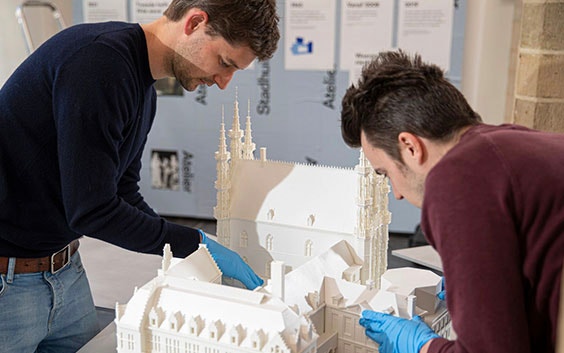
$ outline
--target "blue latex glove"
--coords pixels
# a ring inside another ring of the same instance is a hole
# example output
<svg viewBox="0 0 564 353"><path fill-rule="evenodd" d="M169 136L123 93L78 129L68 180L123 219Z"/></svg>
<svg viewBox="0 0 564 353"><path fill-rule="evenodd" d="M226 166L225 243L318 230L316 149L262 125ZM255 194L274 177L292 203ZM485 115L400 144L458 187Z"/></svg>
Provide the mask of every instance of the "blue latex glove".
<svg viewBox="0 0 564 353"><path fill-rule="evenodd" d="M366 329L365 332L367 336L379 344L379 353L419 353L421 347L427 343L431 339L440 337L427 325L422 320L419 316L415 316L412 320L408 320L390 315L369 310L362 311L362 317L358 322Z"/></svg>
<svg viewBox="0 0 564 353"><path fill-rule="evenodd" d="M244 284L250 290L262 285L264 281L254 273L254 272L243 260L237 253L210 239L206 235L202 230L198 229L202 239L202 244L205 244L213 258L224 275L238 280Z"/></svg>
<svg viewBox="0 0 564 353"><path fill-rule="evenodd" d="M445 301L446 299L445 279L443 275L441 282L441 290L437 295L437 297L441 300Z"/></svg>

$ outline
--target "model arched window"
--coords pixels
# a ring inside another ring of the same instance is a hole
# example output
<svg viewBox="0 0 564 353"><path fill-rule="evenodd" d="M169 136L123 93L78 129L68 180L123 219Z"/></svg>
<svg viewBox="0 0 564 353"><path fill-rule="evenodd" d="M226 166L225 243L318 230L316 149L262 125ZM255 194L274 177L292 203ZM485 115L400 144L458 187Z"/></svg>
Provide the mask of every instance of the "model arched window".
<svg viewBox="0 0 564 353"><path fill-rule="evenodd" d="M305 243L305 250L304 255L308 257L310 257L312 253L312 247L313 243L312 240L308 239Z"/></svg>
<svg viewBox="0 0 564 353"><path fill-rule="evenodd" d="M268 234L266 238L266 247L267 251L272 251L273 249L273 236L270 234Z"/></svg>
<svg viewBox="0 0 564 353"><path fill-rule="evenodd" d="M247 232L243 230L241 233L240 238L240 247L243 248L247 248L248 244L248 236Z"/></svg>
<svg viewBox="0 0 564 353"><path fill-rule="evenodd" d="M310 214L307 220L307 225L309 226L313 226L313 225L315 221L315 215L311 214L311 216Z"/></svg>

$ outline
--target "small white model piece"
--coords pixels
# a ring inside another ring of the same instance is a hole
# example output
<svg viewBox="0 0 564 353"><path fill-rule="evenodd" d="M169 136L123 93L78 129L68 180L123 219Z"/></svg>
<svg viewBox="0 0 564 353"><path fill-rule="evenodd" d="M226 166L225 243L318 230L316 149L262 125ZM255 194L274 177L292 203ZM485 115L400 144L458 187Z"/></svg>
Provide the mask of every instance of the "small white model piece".
<svg viewBox="0 0 564 353"><path fill-rule="evenodd" d="M247 353L252 352L263 353L377 353L377 344L366 336L358 321L360 313L365 309L387 312L397 316L407 317L407 297L416 297L414 302L419 303L418 288L438 288L441 278L429 271L411 268L388 270L383 277L382 290L346 280L349 273L357 271L363 262L349 243L340 241L325 252L284 276L284 264L279 261L273 263L270 284L254 291L221 285L221 273L204 245L185 259L172 258L169 247L165 247L162 266L156 277L136 291L126 305L116 305L117 353L143 353L163 352L186 353ZM440 327L447 332L451 324L443 303L433 314L416 305L415 312L436 330Z"/></svg>
<svg viewBox="0 0 564 353"><path fill-rule="evenodd" d="M234 103L234 110L232 127L227 134L230 139L228 151L224 119L222 115L218 150L215 154L217 174L215 185L217 192L217 204L213 211L217 222L217 235L220 243L239 253L260 277L270 277L270 265L273 260L283 261L289 271L322 253L341 240L346 239L363 259L363 266L349 275L357 277L351 280L379 286L379 278L387 267L388 227L391 217L387 207L389 188L387 181L383 176L376 175L361 151L358 165L353 169L299 164L266 160L266 148L261 148L260 159L254 159L255 145L252 141L250 113L247 117L244 132L240 129L239 108L237 98Z"/></svg>

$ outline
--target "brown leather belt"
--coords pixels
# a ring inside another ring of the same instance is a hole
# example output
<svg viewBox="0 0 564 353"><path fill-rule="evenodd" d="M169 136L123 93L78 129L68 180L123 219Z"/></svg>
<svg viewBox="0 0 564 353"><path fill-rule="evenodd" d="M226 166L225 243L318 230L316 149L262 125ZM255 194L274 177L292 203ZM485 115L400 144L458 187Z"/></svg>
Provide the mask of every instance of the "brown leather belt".
<svg viewBox="0 0 564 353"><path fill-rule="evenodd" d="M14 272L15 274L22 273L28 273L50 271L53 275L64 268L70 261L71 256L76 252L79 246L79 240L74 240L62 249L49 256L38 258L16 258ZM8 270L9 257L0 257L0 274L6 274Z"/></svg>

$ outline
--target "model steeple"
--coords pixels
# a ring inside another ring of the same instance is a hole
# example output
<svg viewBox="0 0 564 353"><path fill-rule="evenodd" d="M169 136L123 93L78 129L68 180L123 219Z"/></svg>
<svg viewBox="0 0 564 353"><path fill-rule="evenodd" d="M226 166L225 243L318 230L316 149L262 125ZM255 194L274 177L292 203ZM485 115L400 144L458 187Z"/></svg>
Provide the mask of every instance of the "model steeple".
<svg viewBox="0 0 564 353"><path fill-rule="evenodd" d="M238 102L237 89L236 91L236 95L234 103L234 111L232 127L228 134L230 138L230 151L232 160L234 161L242 158L242 140L243 132L240 128L239 109Z"/></svg>
<svg viewBox="0 0 564 353"><path fill-rule="evenodd" d="M255 158L253 153L257 146L252 141L251 119L250 114L250 98L248 101L248 113L246 118L246 122L244 138L243 149L243 154L241 158L251 160Z"/></svg>

